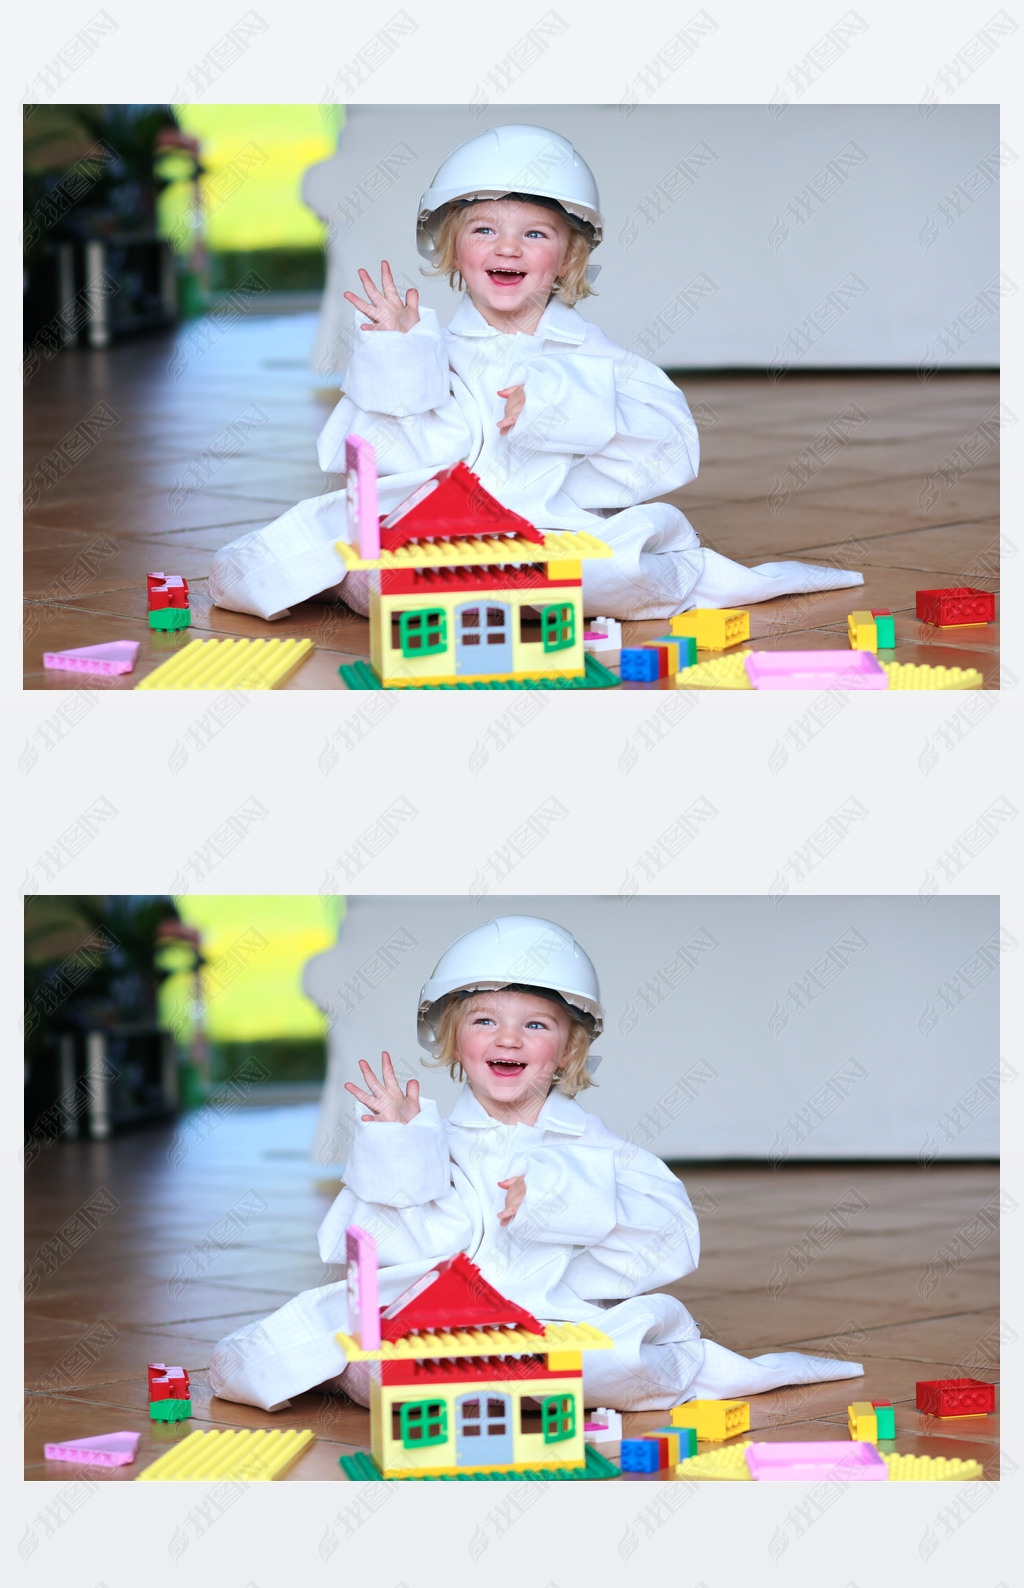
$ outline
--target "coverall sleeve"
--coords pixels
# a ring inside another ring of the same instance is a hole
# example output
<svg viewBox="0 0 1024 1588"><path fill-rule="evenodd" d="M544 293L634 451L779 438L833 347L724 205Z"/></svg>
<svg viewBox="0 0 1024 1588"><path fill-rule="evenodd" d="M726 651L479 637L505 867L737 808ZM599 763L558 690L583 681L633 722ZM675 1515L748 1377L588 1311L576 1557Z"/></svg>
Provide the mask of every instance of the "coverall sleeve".
<svg viewBox="0 0 1024 1588"><path fill-rule="evenodd" d="M320 1256L326 1263L345 1263L345 1231L352 1222L367 1230L376 1240L379 1266L388 1267L417 1260L424 1253L462 1250L472 1236L471 1215L452 1183L452 1168L443 1124L433 1101L421 1098L420 1113L407 1124L376 1121L362 1125L345 1168L345 1185L317 1231Z"/></svg>
<svg viewBox="0 0 1024 1588"><path fill-rule="evenodd" d="M680 487L696 477L699 460L699 442L696 426L683 393L655 366L631 353L619 361L596 354L555 352L513 370L524 386L525 405L512 433L517 447L540 453L571 454L576 459L561 488L583 508L624 508Z"/></svg>
<svg viewBox="0 0 1024 1588"><path fill-rule="evenodd" d="M358 344L343 379L343 393L316 443L320 465L325 472L345 472L345 437L354 431L375 446L379 474L388 475L423 469L439 469L466 457L472 445L472 430L454 396L444 339L434 311L422 308L420 321L409 331L358 331Z"/></svg>
<svg viewBox="0 0 1024 1588"><path fill-rule="evenodd" d="M621 1299L675 1280L695 1269L700 1251L697 1219L682 1182L655 1156L626 1143L619 1146L547 1145L526 1151L514 1171L525 1175L526 1196L509 1228L517 1242L571 1244L580 1248L566 1269L565 1280L584 1299Z"/></svg>

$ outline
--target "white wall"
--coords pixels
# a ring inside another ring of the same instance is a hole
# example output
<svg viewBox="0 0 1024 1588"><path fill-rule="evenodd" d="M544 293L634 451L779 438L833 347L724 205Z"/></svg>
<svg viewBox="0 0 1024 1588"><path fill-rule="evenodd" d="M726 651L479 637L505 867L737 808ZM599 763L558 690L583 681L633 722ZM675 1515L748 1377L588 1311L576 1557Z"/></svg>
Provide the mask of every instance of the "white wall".
<svg viewBox="0 0 1024 1588"><path fill-rule="evenodd" d="M836 897L773 900L763 897L572 898L535 896L474 902L466 897L352 898L335 948L309 962L305 989L332 1017L330 1064L315 1152L319 1162L342 1163L358 1109L342 1084L360 1078L356 1061L366 1057L378 1071L381 1048L447 1113L458 1093L445 1072L421 1067L414 1022L419 990L448 942L493 914L536 913L568 926L596 963L607 1013L595 1086L579 1099L613 1129L666 1158L891 1158L996 1156L998 1149L998 1104L990 1080L998 1065L998 903L994 898Z"/></svg>
<svg viewBox="0 0 1024 1588"><path fill-rule="evenodd" d="M701 106L597 106L502 106L474 113L466 106L353 106L340 136L338 154L307 173L304 197L337 228L314 367L340 372L347 362L354 320L341 292L358 288L357 266L378 270L381 257L447 321L454 301L447 283L422 278L413 230L419 199L445 155L489 126L522 120L569 136L596 174L605 218L605 239L594 255L597 294L580 308L614 339L668 368L964 367L998 363L998 107L977 105L901 106Z"/></svg>

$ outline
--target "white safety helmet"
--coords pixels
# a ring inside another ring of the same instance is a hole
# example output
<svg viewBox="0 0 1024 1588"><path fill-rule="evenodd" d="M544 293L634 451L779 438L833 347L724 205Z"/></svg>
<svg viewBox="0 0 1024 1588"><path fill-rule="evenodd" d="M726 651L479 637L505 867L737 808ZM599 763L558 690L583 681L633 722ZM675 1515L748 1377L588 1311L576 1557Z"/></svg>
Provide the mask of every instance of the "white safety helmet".
<svg viewBox="0 0 1024 1588"><path fill-rule="evenodd" d="M583 1016L595 1039L603 1028L603 1010L596 971L591 961L566 929L548 920L524 915L495 918L461 936L444 952L421 991L418 1010L418 1034L421 1045L429 1052L434 1052L440 1019L450 994L525 986L553 991Z"/></svg>
<svg viewBox="0 0 1024 1588"><path fill-rule="evenodd" d="M417 245L419 253L428 260L434 257L437 233L448 205L460 200L498 199L510 194L549 199L592 229L594 247L602 240L603 224L597 187L591 170L567 139L553 132L529 125L514 124L495 127L460 146L443 162L420 201L417 223Z"/></svg>

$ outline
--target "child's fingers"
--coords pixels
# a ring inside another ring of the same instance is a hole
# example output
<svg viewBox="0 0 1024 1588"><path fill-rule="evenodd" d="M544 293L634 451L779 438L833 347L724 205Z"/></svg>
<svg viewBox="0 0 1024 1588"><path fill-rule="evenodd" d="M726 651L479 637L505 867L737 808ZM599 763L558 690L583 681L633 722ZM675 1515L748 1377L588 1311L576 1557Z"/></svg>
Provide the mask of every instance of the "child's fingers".
<svg viewBox="0 0 1024 1588"><path fill-rule="evenodd" d="M345 1089L366 1107L372 1107L375 1100L371 1094L363 1091L353 1083L345 1083Z"/></svg>
<svg viewBox="0 0 1024 1588"><path fill-rule="evenodd" d="M418 1101L420 1087L420 1083L415 1079L410 1079L407 1089L406 1095L410 1101Z"/></svg>

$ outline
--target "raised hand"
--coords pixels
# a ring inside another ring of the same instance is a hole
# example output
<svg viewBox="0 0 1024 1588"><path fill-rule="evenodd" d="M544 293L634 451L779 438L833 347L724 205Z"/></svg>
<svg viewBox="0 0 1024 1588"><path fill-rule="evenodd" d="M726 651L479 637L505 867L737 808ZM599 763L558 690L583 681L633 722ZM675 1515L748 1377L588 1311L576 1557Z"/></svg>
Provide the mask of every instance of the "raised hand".
<svg viewBox="0 0 1024 1588"><path fill-rule="evenodd" d="M371 1111L360 1117L365 1122L379 1121L407 1123L419 1113L419 1082L411 1078L404 1093L397 1077L389 1053L382 1052L382 1079L377 1079L370 1065L365 1061L358 1061L368 1091L362 1090L353 1083L345 1083L345 1088Z"/></svg>
<svg viewBox="0 0 1024 1588"><path fill-rule="evenodd" d="M523 384L519 384L510 388L499 390L496 395L506 398L505 411L504 417L498 422L498 430L501 435L507 435L515 424L525 405L525 392Z"/></svg>
<svg viewBox="0 0 1024 1588"><path fill-rule="evenodd" d="M404 303L395 283L390 266L386 260L381 263L381 289L377 288L370 273L361 267L358 273L369 302L350 292L344 292L344 298L366 316L366 322L360 328L366 330L385 330L407 332L419 321L418 290L410 287Z"/></svg>
<svg viewBox="0 0 1024 1588"><path fill-rule="evenodd" d="M506 1190L506 1199L504 1208L498 1215L499 1223L504 1226L510 1223L515 1216L525 1197L526 1189L524 1176L519 1175L498 1183L499 1188Z"/></svg>

